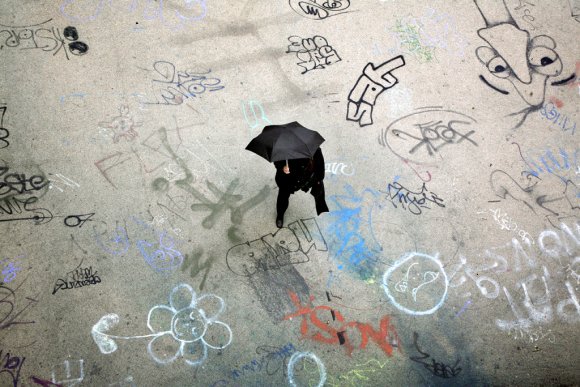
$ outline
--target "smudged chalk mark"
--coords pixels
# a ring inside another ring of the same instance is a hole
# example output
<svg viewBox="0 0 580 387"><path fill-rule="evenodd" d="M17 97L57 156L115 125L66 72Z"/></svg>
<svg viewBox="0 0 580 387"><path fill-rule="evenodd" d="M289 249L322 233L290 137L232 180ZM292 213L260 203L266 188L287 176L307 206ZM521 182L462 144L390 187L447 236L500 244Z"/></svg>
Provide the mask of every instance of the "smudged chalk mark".
<svg viewBox="0 0 580 387"><path fill-rule="evenodd" d="M468 300L463 306L460 310L455 316L456 318L460 316L467 308L472 302L471 300Z"/></svg>

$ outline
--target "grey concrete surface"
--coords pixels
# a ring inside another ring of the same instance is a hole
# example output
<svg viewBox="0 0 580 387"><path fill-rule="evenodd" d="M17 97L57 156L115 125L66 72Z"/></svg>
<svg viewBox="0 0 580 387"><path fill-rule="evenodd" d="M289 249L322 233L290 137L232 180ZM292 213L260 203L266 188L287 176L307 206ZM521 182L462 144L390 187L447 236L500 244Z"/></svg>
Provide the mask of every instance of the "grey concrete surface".
<svg viewBox="0 0 580 387"><path fill-rule="evenodd" d="M579 385L580 183L579 123L580 5L576 0L433 1L349 0L232 1L214 0L4 0L0 6L0 233L1 237L0 386L308 386ZM323 134L326 165L325 188L330 212L317 216L311 195L301 192L292 196L282 230L275 227L276 188L273 165L243 149L267 124L296 121Z"/></svg>

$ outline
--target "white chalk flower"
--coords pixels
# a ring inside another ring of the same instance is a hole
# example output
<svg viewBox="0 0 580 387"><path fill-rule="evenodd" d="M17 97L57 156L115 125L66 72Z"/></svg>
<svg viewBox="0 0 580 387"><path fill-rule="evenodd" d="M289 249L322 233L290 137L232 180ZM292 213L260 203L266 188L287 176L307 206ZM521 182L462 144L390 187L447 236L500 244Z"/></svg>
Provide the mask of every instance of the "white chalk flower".
<svg viewBox="0 0 580 387"><path fill-rule="evenodd" d="M229 345L232 340L232 332L229 326L217 319L225 307L224 299L212 294L205 294L198 297L190 285L184 284L178 284L171 292L169 298L169 305L157 305L150 309L147 320L147 325L152 334L136 336L120 336L109 334L110 330L119 323L119 316L113 313L103 316L92 328L92 336L102 353L109 354L117 350L116 340L125 340L143 338L152 338L148 345L148 352L155 361L162 364L171 363L179 357L183 358L188 365L195 366L202 364L208 356L208 348L221 350Z"/></svg>
<svg viewBox="0 0 580 387"><path fill-rule="evenodd" d="M232 333L228 325L216 319L224 309L224 301L218 296L207 294L197 297L192 287L186 284L180 284L173 289L169 298L169 306L163 305L157 305L149 311L147 324L152 333L157 334L149 343L148 348L150 355L159 363L170 363L179 357L183 357L185 362L190 365L200 365L207 357L208 347L214 349L223 349L231 343ZM226 336L225 343L218 344L210 341Z"/></svg>

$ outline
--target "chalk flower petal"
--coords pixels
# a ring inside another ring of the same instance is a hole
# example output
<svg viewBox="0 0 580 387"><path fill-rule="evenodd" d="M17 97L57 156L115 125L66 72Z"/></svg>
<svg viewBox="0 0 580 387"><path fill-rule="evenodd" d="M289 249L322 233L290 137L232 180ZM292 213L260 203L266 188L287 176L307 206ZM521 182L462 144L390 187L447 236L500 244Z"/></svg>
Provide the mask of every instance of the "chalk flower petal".
<svg viewBox="0 0 580 387"><path fill-rule="evenodd" d="M206 359L208 355L207 347L201 340L191 342L182 342L180 352L184 360L188 365L195 366L203 363Z"/></svg>
<svg viewBox="0 0 580 387"><path fill-rule="evenodd" d="M195 293L193 289L190 285L186 284L179 284L172 290L169 298L171 307L176 311L190 307L195 306L196 297Z"/></svg>
<svg viewBox="0 0 580 387"><path fill-rule="evenodd" d="M207 328L202 340L208 347L215 349L222 349L226 347L231 343L233 335L231 330L229 326L224 323L219 321L215 321L207 324Z"/></svg>
<svg viewBox="0 0 580 387"><path fill-rule="evenodd" d="M167 364L172 362L181 354L180 342L174 339L170 332L156 337L148 343L148 351L151 357L157 362L163 364Z"/></svg>
<svg viewBox="0 0 580 387"><path fill-rule="evenodd" d="M216 320L218 316L222 313L225 308L225 304L224 300L220 297L212 294L204 294L196 300L196 308L203 314L207 321L211 322Z"/></svg>
<svg viewBox="0 0 580 387"><path fill-rule="evenodd" d="M173 309L165 305L158 305L150 309L147 320L147 325L151 332L156 333L162 333L167 332L171 330L171 324L173 317L175 313Z"/></svg>

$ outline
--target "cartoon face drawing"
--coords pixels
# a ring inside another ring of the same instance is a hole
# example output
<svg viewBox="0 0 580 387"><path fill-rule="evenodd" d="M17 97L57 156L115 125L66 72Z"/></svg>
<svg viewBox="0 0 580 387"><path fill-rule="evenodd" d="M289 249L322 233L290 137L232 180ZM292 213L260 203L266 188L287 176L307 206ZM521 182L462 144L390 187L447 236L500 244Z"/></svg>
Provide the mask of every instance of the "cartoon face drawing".
<svg viewBox="0 0 580 387"><path fill-rule="evenodd" d="M100 122L98 126L106 130L112 130L113 134L113 142L118 143L121 138L125 138L129 141L133 141L138 135L138 133L135 129L143 124L135 122L131 114L127 105L121 105L119 109L119 116L115 117L109 122Z"/></svg>
<svg viewBox="0 0 580 387"><path fill-rule="evenodd" d="M429 271L421 272L417 272L418 268L413 270L413 274L410 279L411 270L415 265L419 265L416 261L408 267L405 275L400 281L396 283L395 290L401 293L405 293L409 286L409 282L413 282L417 286L412 289L411 292L414 301L417 302L417 294L420 289L424 286L430 283L435 281L439 276L438 272Z"/></svg>
<svg viewBox="0 0 580 387"><path fill-rule="evenodd" d="M521 111L514 113L513 115L524 113L522 120L516 127L520 126L530 112L539 110L544 102L547 82L549 78L561 75L564 68L556 49L556 42L550 36L540 35L532 38L529 33L518 26L512 17L503 0L490 1L486 0L474 0L486 23L486 28L478 29L478 35L490 46L482 46L476 49L476 54L481 63L486 66L487 72L479 76L480 80L495 91L505 95L511 94L506 88L506 84L503 80L509 81L515 90L528 107ZM551 82L555 86L562 85L574 80L577 75L573 74L564 79Z"/></svg>

